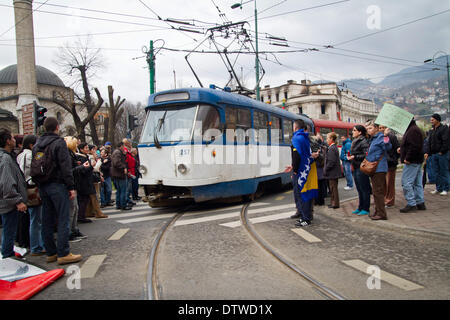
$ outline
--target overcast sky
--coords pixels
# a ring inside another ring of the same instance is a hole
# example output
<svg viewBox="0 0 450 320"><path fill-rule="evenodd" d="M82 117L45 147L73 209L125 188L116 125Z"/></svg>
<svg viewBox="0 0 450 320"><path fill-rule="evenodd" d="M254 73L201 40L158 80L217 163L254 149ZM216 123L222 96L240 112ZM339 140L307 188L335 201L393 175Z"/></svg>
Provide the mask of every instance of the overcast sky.
<svg viewBox="0 0 450 320"><path fill-rule="evenodd" d="M321 51L267 54L260 55L265 74L260 85L278 86L291 79L299 81L306 78L313 80L325 79L335 81L351 78L368 78L375 82L381 81L383 77L411 66L418 65L441 49L450 54L450 10L450 0L425 1L421 0L351 0L347 1L331 0L256 0L258 13L259 50L264 52L316 48ZM73 46L78 39L84 40L91 33L91 47L101 48L105 66L90 83L107 96L107 85L113 85L116 94L134 102L146 102L149 92L149 73L142 49L151 40L157 40L154 46L186 50L193 50L207 35L173 30L171 26L178 28L182 24L166 23L156 17L194 20L195 28L204 32L209 27L228 21L237 22L248 19L249 23L245 25L251 36L255 36L254 11L254 1L243 1L243 9L230 9L231 5L241 0L126 0L103 1L97 0L81 0L77 1L59 0L33 1L34 28L36 51L36 63L54 71L68 86L71 82L54 63L58 47L66 45ZM184 58L187 53L162 50L156 55L156 90L161 90L198 85ZM0 0L0 69L16 63L14 19L12 0ZM212 83L222 87L227 83L229 75L220 57L216 54L192 53L189 59L205 87ZM236 72L251 89L255 84L254 55L243 54L239 55L231 54L230 58L235 65ZM242 46L232 36L226 40L216 33L215 38L220 48L229 45L229 50L239 50ZM289 47L271 45L267 35L286 38ZM215 50L214 44L207 39L198 49L207 51ZM324 49L325 45L334 45L335 49Z"/></svg>

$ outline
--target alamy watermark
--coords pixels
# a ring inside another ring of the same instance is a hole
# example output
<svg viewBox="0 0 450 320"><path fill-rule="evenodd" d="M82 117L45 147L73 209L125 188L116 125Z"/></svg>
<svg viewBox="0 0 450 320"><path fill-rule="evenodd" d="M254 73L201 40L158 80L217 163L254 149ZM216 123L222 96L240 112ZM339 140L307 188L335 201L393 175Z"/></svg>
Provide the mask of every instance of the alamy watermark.
<svg viewBox="0 0 450 320"><path fill-rule="evenodd" d="M66 285L69 290L73 290L75 289L80 290L81 288L81 270L79 266L75 265L70 265L66 270L66 274L69 276L66 282Z"/></svg>
<svg viewBox="0 0 450 320"><path fill-rule="evenodd" d="M375 5L371 5L367 7L366 12L369 16L366 22L367 28L371 30L380 30L381 28L381 9L379 6Z"/></svg>
<svg viewBox="0 0 450 320"><path fill-rule="evenodd" d="M368 274L370 274L366 282L367 288L370 290L375 290L373 289L380 290L381 288L381 270L378 266L374 265L371 265L367 267L366 272Z"/></svg>

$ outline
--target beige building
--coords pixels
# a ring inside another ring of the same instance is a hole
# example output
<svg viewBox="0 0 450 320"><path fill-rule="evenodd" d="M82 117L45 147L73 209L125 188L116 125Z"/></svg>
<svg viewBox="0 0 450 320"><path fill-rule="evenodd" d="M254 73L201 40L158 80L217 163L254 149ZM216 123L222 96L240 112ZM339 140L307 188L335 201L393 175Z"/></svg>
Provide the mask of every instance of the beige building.
<svg viewBox="0 0 450 320"><path fill-rule="evenodd" d="M289 80L286 84L272 88L268 85L261 89L260 93L261 101L278 107L282 107L291 112L299 114L305 114L314 119L333 120L337 120L354 123L363 123L370 119L375 119L377 115L377 110L376 106L372 101L358 97L348 90L340 90L335 82L316 84L312 84L310 80L302 80L300 84L293 80Z"/></svg>

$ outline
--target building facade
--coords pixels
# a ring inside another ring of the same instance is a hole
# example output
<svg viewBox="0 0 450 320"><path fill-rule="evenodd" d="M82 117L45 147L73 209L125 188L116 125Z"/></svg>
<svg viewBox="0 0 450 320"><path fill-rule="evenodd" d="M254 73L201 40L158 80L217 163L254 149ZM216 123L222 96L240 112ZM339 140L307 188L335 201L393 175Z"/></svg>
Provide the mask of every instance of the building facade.
<svg viewBox="0 0 450 320"><path fill-rule="evenodd" d="M272 88L268 85L261 89L260 93L261 101L287 110L294 113L306 115L313 119L318 119L340 121L355 123L363 123L370 119L375 119L377 115L377 109L375 103L369 100L360 98L355 95L349 90L342 90L333 82L314 84L309 80L302 80L300 84L293 80L289 80L286 84Z"/></svg>

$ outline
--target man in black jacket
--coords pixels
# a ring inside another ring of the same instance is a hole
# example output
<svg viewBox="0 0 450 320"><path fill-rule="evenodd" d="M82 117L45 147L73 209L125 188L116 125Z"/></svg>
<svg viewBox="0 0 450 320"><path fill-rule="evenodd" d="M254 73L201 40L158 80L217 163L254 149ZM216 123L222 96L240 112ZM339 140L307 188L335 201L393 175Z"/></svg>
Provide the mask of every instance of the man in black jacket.
<svg viewBox="0 0 450 320"><path fill-rule="evenodd" d="M423 142L424 138L420 129L416 124L414 118L410 123L403 137L401 145L397 150L400 155L401 161L404 165L402 176L402 183L403 191L407 204L404 208L400 209L400 211L405 213L417 209L422 210L426 210L424 202L424 194L422 182L422 164L424 160L423 147Z"/></svg>
<svg viewBox="0 0 450 320"><path fill-rule="evenodd" d="M433 169L435 173L436 183L436 189L430 193L434 194L439 193L445 197L450 189L449 182L448 161L449 163L449 129L447 125L441 124L441 118L439 114L432 114L431 121L433 128L429 138L429 148L430 154L425 154L425 159L432 154Z"/></svg>
<svg viewBox="0 0 450 320"><path fill-rule="evenodd" d="M38 139L36 144L33 148L33 161L36 161L38 155L48 146L47 152L51 155L54 165L51 175L44 183L39 183L38 185L43 204L42 223L42 234L45 248L47 252L47 263L58 261L58 264L64 264L77 262L81 260L83 256L70 253L69 239L70 233L70 204L69 199L74 199L76 195L75 186L72 170L72 161L66 144L63 138L58 135L59 131L59 125L57 119L53 117L45 118L44 125L45 133ZM57 245L55 245L54 236L54 224L57 220Z"/></svg>

